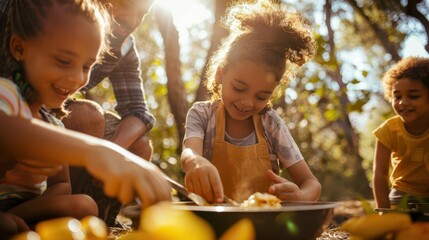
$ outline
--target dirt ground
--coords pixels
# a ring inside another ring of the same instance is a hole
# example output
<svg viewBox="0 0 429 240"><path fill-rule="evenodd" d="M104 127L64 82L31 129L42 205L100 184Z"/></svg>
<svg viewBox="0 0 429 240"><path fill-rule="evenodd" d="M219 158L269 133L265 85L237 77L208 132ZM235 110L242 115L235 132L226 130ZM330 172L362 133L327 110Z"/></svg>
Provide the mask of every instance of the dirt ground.
<svg viewBox="0 0 429 240"><path fill-rule="evenodd" d="M364 208L361 201L343 201L340 206L334 209L334 215L331 223L328 227L316 240L345 240L349 239L349 234L345 232L339 230L338 228L343 222L352 217L365 215ZM370 201L366 203L371 205L372 208L374 202Z"/></svg>

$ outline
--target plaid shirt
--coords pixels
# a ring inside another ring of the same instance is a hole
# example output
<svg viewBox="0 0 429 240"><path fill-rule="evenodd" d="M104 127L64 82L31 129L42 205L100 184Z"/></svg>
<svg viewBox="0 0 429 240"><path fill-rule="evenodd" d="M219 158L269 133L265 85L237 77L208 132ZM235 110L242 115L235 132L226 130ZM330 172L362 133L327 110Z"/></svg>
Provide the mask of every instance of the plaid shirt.
<svg viewBox="0 0 429 240"><path fill-rule="evenodd" d="M113 53L118 57L113 57L107 54L103 60L103 63L96 64L92 69L89 82L81 91L85 94L90 89L94 87L107 77L111 82L117 103L115 109L122 118L132 114L144 122L149 131L153 127L155 120L154 116L149 111L146 103L140 67L140 61L134 38L132 35L126 39L121 49L113 49Z"/></svg>
<svg viewBox="0 0 429 240"><path fill-rule="evenodd" d="M0 48L2 47L3 43L4 31L6 26L7 18L7 14L5 14L6 6L8 4L9 0L0 0Z"/></svg>

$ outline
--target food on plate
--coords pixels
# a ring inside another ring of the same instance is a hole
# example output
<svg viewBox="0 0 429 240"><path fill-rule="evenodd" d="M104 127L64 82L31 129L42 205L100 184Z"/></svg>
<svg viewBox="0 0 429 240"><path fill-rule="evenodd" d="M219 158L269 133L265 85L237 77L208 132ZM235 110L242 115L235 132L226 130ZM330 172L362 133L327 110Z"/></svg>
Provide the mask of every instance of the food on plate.
<svg viewBox="0 0 429 240"><path fill-rule="evenodd" d="M275 196L267 193L263 193L257 192L253 194L239 206L242 208L257 207L268 208L280 208L281 206L281 200Z"/></svg>

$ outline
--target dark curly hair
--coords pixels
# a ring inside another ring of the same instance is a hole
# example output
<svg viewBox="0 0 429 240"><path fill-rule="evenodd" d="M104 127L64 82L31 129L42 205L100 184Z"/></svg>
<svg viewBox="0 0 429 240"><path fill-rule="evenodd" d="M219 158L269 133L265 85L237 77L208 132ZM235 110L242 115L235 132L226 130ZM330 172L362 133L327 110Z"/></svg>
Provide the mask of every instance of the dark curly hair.
<svg viewBox="0 0 429 240"><path fill-rule="evenodd" d="M386 72L383 77L382 80L384 88L384 95L387 101L391 102L393 96L392 93L392 87L395 82L400 79L404 78L408 78L414 81L418 81L422 82L425 87L429 89L429 58L421 57L408 57L399 61Z"/></svg>
<svg viewBox="0 0 429 240"><path fill-rule="evenodd" d="M316 47L309 24L300 14L288 12L284 7L284 5L267 0L259 0L253 3L239 1L229 7L221 23L229 30L230 34L222 43L218 49L210 59L207 69L207 78L205 83L208 90L212 92L212 100L220 100L221 86L215 82L215 75L218 68L222 68L226 70L237 62L245 60L249 60L253 62L265 64L270 67L277 77L278 82L284 84L288 83L295 67L305 64L314 54Z"/></svg>

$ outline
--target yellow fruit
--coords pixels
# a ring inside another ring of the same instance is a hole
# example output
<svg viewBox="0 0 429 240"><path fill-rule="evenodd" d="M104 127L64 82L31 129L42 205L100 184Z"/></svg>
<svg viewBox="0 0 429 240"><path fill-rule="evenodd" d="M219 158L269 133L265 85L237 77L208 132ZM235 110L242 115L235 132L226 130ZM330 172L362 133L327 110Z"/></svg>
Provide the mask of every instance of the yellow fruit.
<svg viewBox="0 0 429 240"><path fill-rule="evenodd" d="M17 235L16 235L10 240L40 240L40 238L38 234L36 232L32 231L26 231L28 232L21 233Z"/></svg>
<svg viewBox="0 0 429 240"><path fill-rule="evenodd" d="M412 239L425 240L429 240L429 223L428 223L418 222L420 223L415 223L411 225L404 229L400 230L397 234L395 239L398 240L408 240Z"/></svg>
<svg viewBox="0 0 429 240"><path fill-rule="evenodd" d="M340 227L341 230L348 232L352 235L361 237L366 239L370 239L380 237L392 232L398 231L407 227L411 225L411 219L408 214L398 213L389 213L381 215L375 214L371 214L360 217L354 217L350 219L343 223Z"/></svg>
<svg viewBox="0 0 429 240"><path fill-rule="evenodd" d="M87 216L80 221L86 236L86 240L106 240L108 236L107 226L106 225L103 220L100 219L94 216Z"/></svg>
<svg viewBox="0 0 429 240"><path fill-rule="evenodd" d="M228 229L223 233L219 240L254 240L255 238L255 230L253 224L251 220L247 218L244 218L235 223Z"/></svg>
<svg viewBox="0 0 429 240"><path fill-rule="evenodd" d="M171 203L167 202L161 202L144 209L141 215L139 230L150 234L150 236L154 237L158 240L214 240L215 236L214 232L210 225L206 221L190 211L173 209Z"/></svg>
<svg viewBox="0 0 429 240"><path fill-rule="evenodd" d="M66 240L85 240L85 235L81 226L80 221L74 218L68 217L63 217L65 218L60 218L49 220L44 221L37 224L35 228L36 231L39 235L42 240L59 240L57 239Z"/></svg>
<svg viewBox="0 0 429 240"><path fill-rule="evenodd" d="M157 240L157 239L153 237L148 233L147 233L140 231L135 231L137 232L133 232L122 235L118 238L115 240Z"/></svg>

